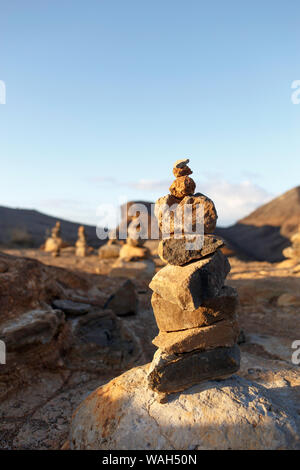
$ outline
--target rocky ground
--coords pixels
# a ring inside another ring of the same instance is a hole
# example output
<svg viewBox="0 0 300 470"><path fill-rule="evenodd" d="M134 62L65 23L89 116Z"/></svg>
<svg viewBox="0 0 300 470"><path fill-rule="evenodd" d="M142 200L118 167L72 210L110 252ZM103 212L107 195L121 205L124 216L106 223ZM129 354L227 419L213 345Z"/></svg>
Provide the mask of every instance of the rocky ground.
<svg viewBox="0 0 300 470"><path fill-rule="evenodd" d="M0 365L0 446L3 449L60 449L68 438L70 418L75 408L92 391L112 378L137 365L141 365L151 361L155 349L150 340L158 333L149 299L152 295L145 281L132 281L131 295L123 302L124 292L128 290L125 279L110 279L103 275L109 271L110 261L100 262L95 254L83 259L76 259L71 250L63 252L61 257L56 258L38 250L3 250L10 256L0 255L0 334L6 324L6 331L12 331L11 341L16 340L19 346L8 351L7 365ZM232 257L230 260L232 268L227 283L237 288L240 296L240 322L242 331L239 340L243 358L239 375L260 386L266 387L283 409L292 407L296 420L300 415L300 366L292 363L292 343L300 339L300 271L289 263L282 264L243 262ZM22 330L28 312L42 310L47 319L47 329L41 323L38 313L34 325L37 330ZM81 311L72 313L72 304L57 304L57 301L74 302L81 305ZM23 321L20 329L7 330L7 322ZM136 311L124 316L124 311L138 300ZM35 345L35 337L43 331L44 344ZM29 261L11 256L28 257Z"/></svg>

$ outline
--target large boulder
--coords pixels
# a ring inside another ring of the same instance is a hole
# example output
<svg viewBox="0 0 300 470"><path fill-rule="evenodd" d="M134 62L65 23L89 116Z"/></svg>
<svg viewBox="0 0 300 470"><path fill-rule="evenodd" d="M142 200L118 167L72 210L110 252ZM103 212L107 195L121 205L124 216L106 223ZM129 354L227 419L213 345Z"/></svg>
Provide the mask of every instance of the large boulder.
<svg viewBox="0 0 300 470"><path fill-rule="evenodd" d="M225 449L300 449L299 426L299 419L294 409L288 403L284 410L274 394L265 387L236 376L220 382L207 382L194 386L182 393L170 396L167 403L162 404L155 400L155 394L147 386L147 365L132 369L96 390L84 400L74 413L70 433L70 449L129 450L133 449L154 450L172 449L181 450Z"/></svg>

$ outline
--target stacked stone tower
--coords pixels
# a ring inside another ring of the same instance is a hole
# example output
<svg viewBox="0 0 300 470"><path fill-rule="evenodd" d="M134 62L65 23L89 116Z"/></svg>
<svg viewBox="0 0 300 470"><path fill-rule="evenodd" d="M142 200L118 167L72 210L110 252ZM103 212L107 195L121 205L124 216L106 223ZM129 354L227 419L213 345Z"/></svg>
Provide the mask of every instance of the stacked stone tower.
<svg viewBox="0 0 300 470"><path fill-rule="evenodd" d="M128 236L127 237L126 242L122 247L120 251L120 258L124 259L127 261L143 259L149 258L150 254L149 249L143 246L146 240L139 237L139 233L141 229L140 224L136 225L134 219L129 225L127 231Z"/></svg>
<svg viewBox="0 0 300 470"><path fill-rule="evenodd" d="M238 298L236 290L223 284L230 269L230 264L221 249L224 244L222 239L212 234L216 226L217 214L213 201L199 192L194 194L196 184L189 175L193 173L188 166L189 160L179 160L174 165L173 172L176 178L170 188L170 194L156 201L155 212L163 238L159 244L159 256L168 263L153 278L149 286L153 290L152 303L154 313L160 332L153 342L158 348L148 372L148 381L149 387L160 394L165 394L181 391L202 381L226 378L239 370L240 356L239 349L236 343L239 332L237 317ZM199 212L202 216L202 234L199 228Z"/></svg>
<svg viewBox="0 0 300 470"><path fill-rule="evenodd" d="M78 231L78 238L75 245L76 246L75 255L79 257L83 257L87 256L88 248L86 239L85 230L84 226L79 226Z"/></svg>
<svg viewBox="0 0 300 470"><path fill-rule="evenodd" d="M51 237L48 238L45 243L45 251L47 252L51 252L54 257L56 257L60 255L60 251L63 243L63 241L61 237L61 225L59 221L57 221L55 226L52 228L51 233Z"/></svg>

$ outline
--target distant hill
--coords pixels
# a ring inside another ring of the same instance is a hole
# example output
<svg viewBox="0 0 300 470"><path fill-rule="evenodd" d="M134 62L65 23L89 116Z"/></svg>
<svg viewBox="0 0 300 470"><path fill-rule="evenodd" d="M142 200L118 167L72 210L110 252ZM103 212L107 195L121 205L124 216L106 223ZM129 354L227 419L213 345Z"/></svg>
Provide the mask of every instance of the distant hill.
<svg viewBox="0 0 300 470"><path fill-rule="evenodd" d="M50 236L50 229L54 226L56 221L60 219L61 225L61 232L63 240L71 244L76 243L78 228L81 224L68 221L41 213L35 210L17 209L0 206L0 244L5 245L14 245L38 247L44 243L47 232ZM85 228L89 246L98 247L104 243L100 240L96 237L96 227L82 224Z"/></svg>
<svg viewBox="0 0 300 470"><path fill-rule="evenodd" d="M283 259L282 250L290 244L290 238L300 223L300 185L260 207L250 214L233 225L225 228L217 227L216 232L225 239L229 247L236 255L246 259L262 261L277 262ZM56 220L61 220L62 238L70 244L76 243L79 224L46 215L34 210L14 209L0 206L0 244L26 246L41 246L45 240L46 232L50 233L51 228L55 225ZM85 225L89 246L98 247L106 242L98 239L96 235L96 227ZM123 218L133 202L133 200L121 207ZM137 201L146 205L149 216L151 212L151 202Z"/></svg>
<svg viewBox="0 0 300 470"><path fill-rule="evenodd" d="M292 234L295 233L300 222L300 185L290 190L257 209L249 215L228 228L217 228L216 232L220 235L223 236L233 250L239 255L251 259L261 261L277 262L283 260L282 250L291 243L289 240Z"/></svg>

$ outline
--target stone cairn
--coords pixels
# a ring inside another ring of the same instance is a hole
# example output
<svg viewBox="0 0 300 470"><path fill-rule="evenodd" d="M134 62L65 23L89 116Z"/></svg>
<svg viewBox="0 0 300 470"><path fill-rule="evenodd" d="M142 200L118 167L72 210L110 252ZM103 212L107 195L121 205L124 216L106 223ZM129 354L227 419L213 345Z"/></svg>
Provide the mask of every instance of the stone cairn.
<svg viewBox="0 0 300 470"><path fill-rule="evenodd" d="M143 245L147 241L139 236L141 229L140 223L136 225L134 219L129 225L127 231L127 236L126 243L122 247L119 255L121 259L128 261L132 261L136 260L145 259L149 257L150 253L149 249Z"/></svg>
<svg viewBox="0 0 300 470"><path fill-rule="evenodd" d="M149 281L155 273L155 265L151 257L150 249L144 246L146 240L145 236L144 217L144 213L141 217L133 217L127 228L127 234L126 243L122 245L119 253L119 257L113 264L109 273L109 276L116 277L127 277L132 278Z"/></svg>
<svg viewBox="0 0 300 470"><path fill-rule="evenodd" d="M236 344L239 332L237 317L238 297L235 289L224 285L225 279L230 270L230 265L226 256L222 253L221 248L224 244L222 239L212 234L216 226L217 214L213 201L201 193L194 194L196 184L189 175L193 173L188 166L189 160L177 160L172 171L176 178L170 188L170 194L159 199L155 206L155 212L162 235L158 250L160 257L168 264L153 277L149 287L153 290L151 302L158 327L160 332L153 342L158 348L148 371L148 386L158 394L158 399L163 403L167 394L181 391L203 381L227 378L239 370L240 358L239 348ZM204 234L200 236L196 232L198 217L197 206L203 209ZM199 237L197 249L191 249L186 243ZM188 233L183 229L185 221L192 231ZM191 211L182 211L189 204ZM184 221L184 216L187 212L189 220ZM170 217L170 207L175 215Z"/></svg>
<svg viewBox="0 0 300 470"><path fill-rule="evenodd" d="M299 224L298 231L291 237L291 241L292 245L288 247L283 250L283 255L287 258L300 262L300 226Z"/></svg>
<svg viewBox="0 0 300 470"><path fill-rule="evenodd" d="M85 230L84 226L79 226L78 231L78 238L75 245L76 246L75 255L79 257L83 257L87 256L88 250L88 248L86 240Z"/></svg>
<svg viewBox="0 0 300 470"><path fill-rule="evenodd" d="M45 247L45 251L47 252L51 252L54 257L55 257L59 256L63 241L61 237L61 225L59 221L57 221L55 226L52 228L51 233L51 237L50 237L46 240Z"/></svg>

